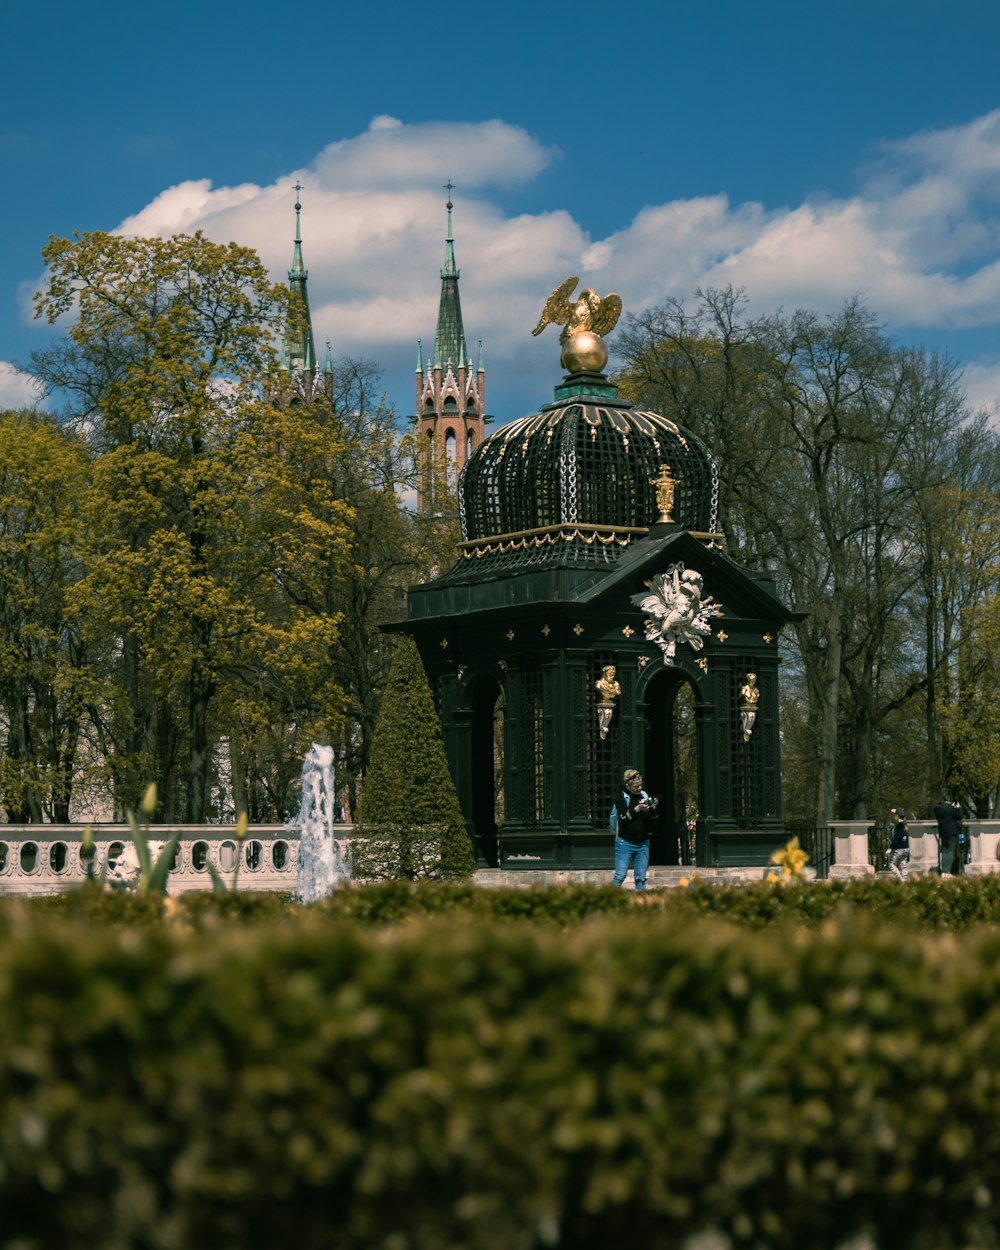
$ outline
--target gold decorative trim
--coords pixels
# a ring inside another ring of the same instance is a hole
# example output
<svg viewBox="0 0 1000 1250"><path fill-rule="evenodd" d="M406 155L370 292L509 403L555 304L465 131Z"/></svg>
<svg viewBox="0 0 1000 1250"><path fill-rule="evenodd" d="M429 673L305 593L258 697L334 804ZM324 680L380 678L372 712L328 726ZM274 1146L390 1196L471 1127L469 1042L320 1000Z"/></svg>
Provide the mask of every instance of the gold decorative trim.
<svg viewBox="0 0 1000 1250"><path fill-rule="evenodd" d="M447 638L443 638L440 642L440 647L443 649L447 649L449 645L449 642Z"/></svg>
<svg viewBox="0 0 1000 1250"><path fill-rule="evenodd" d="M466 540L460 544L461 556L466 559L479 558L485 555L507 554L513 551L554 545L559 541L579 540L591 546L595 541L607 546L613 544L625 547L635 537L648 536L648 528L636 527L602 526L584 523L568 523L557 526L542 527L495 536L487 539Z"/></svg>
<svg viewBox="0 0 1000 1250"><path fill-rule="evenodd" d="M769 633L765 633L762 637L762 639L765 644L771 644L774 640L774 635Z"/></svg>
<svg viewBox="0 0 1000 1250"><path fill-rule="evenodd" d="M631 638L631 637L635 631L633 630L631 626L626 625L621 631L623 635L627 638Z"/></svg>
<svg viewBox="0 0 1000 1250"><path fill-rule="evenodd" d="M701 668L703 672L707 674L709 670L709 662L707 657L703 656L695 660L696 665Z"/></svg>
<svg viewBox="0 0 1000 1250"><path fill-rule="evenodd" d="M515 632L511 627L506 633L506 637L508 641L513 641L515 637Z"/></svg>
<svg viewBox="0 0 1000 1250"><path fill-rule="evenodd" d="M541 631L542 635L547 638L551 632L550 625L546 624L542 626Z"/></svg>
<svg viewBox="0 0 1000 1250"><path fill-rule="evenodd" d="M644 669L650 661L650 657L644 655L640 655L637 660L637 665L640 670Z"/></svg>
<svg viewBox="0 0 1000 1250"><path fill-rule="evenodd" d="M572 631L578 638L585 632L583 627L578 623L573 627Z"/></svg>
<svg viewBox="0 0 1000 1250"><path fill-rule="evenodd" d="M716 636L719 642L725 642L729 636L727 632L721 629L717 632Z"/></svg>

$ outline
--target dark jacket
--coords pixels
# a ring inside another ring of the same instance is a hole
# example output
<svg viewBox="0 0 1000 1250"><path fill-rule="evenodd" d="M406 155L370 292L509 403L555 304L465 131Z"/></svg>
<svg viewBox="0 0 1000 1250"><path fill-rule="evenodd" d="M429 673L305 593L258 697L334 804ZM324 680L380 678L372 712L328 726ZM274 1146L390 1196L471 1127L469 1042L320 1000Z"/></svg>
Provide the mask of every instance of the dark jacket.
<svg viewBox="0 0 1000 1250"><path fill-rule="evenodd" d="M943 840L959 839L962 835L962 810L959 805L941 801L933 809L938 825L939 836Z"/></svg>
<svg viewBox="0 0 1000 1250"><path fill-rule="evenodd" d="M894 823L888 849L892 851L908 849L908 828L905 819L898 819Z"/></svg>
<svg viewBox="0 0 1000 1250"><path fill-rule="evenodd" d="M618 814L618 835L627 841L637 845L641 844L649 839L656 814L656 810L652 808L641 812L634 810L635 805L641 802L650 800L650 796L643 790L635 799L623 788L615 798L615 804Z"/></svg>

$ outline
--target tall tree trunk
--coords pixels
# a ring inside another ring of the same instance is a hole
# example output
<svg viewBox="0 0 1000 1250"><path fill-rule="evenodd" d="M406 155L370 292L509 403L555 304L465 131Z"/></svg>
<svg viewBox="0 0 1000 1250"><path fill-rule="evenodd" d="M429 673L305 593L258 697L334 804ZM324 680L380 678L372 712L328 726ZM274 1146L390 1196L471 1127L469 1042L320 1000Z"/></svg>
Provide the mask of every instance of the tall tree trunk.
<svg viewBox="0 0 1000 1250"><path fill-rule="evenodd" d="M210 747L208 731L208 707L215 686L207 672L202 658L196 656L192 668L189 686L188 717L188 757L185 819L193 824L205 822L207 805L210 755ZM200 627L202 632L208 627Z"/></svg>
<svg viewBox="0 0 1000 1250"><path fill-rule="evenodd" d="M40 823L43 819L43 811L37 787L37 762L34 756L30 720L28 693L17 683L13 698L9 704L10 720L10 737L8 745L8 756L19 766L20 780L20 790L19 801L14 814L14 820L21 823Z"/></svg>

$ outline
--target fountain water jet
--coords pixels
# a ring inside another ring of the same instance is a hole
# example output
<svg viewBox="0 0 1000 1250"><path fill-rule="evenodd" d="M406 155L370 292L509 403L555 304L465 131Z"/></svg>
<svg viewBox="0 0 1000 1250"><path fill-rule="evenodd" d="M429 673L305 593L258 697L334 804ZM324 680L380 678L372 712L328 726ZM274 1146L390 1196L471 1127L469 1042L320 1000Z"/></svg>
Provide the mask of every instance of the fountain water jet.
<svg viewBox="0 0 1000 1250"><path fill-rule="evenodd" d="M333 748L314 743L304 758L301 775L301 801L299 813L295 823L300 833L298 866L297 897L301 903L312 903L329 896L338 885L351 879L351 860L349 848L346 843L342 847L334 835L335 799Z"/></svg>

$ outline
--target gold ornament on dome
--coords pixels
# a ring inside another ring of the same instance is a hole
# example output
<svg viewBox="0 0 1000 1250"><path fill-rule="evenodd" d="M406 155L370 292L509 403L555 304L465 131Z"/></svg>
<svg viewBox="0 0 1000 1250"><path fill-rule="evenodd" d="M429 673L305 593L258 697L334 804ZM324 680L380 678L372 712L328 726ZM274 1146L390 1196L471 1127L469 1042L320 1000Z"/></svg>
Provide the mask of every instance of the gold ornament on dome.
<svg viewBox="0 0 1000 1250"><path fill-rule="evenodd" d="M622 304L621 297L612 292L600 297L592 288L584 288L574 300L571 295L579 280L579 276L571 276L559 285L549 296L538 323L531 334L538 335L549 324L561 324L564 328L559 336L562 347L561 364L569 373L586 372L601 373L607 364L608 351L602 337L613 330L621 314Z"/></svg>
<svg viewBox="0 0 1000 1250"><path fill-rule="evenodd" d="M655 487L656 493L658 513L658 523L671 523L674 519L672 515L674 501L677 485L677 480L671 476L669 465L663 464L657 477L653 479L651 484Z"/></svg>

